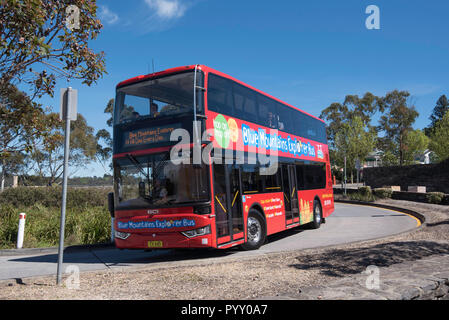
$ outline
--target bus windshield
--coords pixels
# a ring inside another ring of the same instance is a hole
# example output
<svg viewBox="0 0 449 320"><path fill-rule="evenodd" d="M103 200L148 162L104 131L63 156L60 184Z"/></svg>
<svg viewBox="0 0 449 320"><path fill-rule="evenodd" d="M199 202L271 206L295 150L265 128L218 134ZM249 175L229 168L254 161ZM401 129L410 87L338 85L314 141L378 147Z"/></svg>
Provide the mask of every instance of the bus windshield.
<svg viewBox="0 0 449 320"><path fill-rule="evenodd" d="M176 115L193 113L193 96L194 76L193 72L187 72L149 80L125 86L117 89L114 119L115 124L127 123L140 120L147 119L164 117Z"/></svg>
<svg viewBox="0 0 449 320"><path fill-rule="evenodd" d="M116 187L119 197L119 207L144 207L153 206L158 207L162 206L198 202L204 202L209 201L208 167L204 165L201 167L193 167L191 159L185 159L187 164L174 164L169 158L171 153L167 152L165 153L134 157L129 154L125 158L119 159L115 162L116 182Z"/></svg>

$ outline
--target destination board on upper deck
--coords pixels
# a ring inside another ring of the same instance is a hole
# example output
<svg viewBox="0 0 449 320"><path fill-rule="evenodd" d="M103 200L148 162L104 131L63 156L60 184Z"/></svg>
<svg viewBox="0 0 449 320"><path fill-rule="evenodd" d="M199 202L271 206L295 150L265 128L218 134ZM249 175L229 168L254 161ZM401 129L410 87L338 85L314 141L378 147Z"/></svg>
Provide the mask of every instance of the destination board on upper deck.
<svg viewBox="0 0 449 320"><path fill-rule="evenodd" d="M144 145L161 143L170 141L170 136L173 131L178 128L182 126L178 123L168 125L158 126L147 128L143 128L129 131L125 131L123 135L123 147L130 147Z"/></svg>

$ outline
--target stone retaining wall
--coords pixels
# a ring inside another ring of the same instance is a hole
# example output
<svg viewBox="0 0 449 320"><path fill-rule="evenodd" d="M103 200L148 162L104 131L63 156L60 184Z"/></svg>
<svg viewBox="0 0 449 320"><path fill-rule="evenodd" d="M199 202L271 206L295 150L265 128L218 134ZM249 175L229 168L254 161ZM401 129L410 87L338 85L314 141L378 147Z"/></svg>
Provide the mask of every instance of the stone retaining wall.
<svg viewBox="0 0 449 320"><path fill-rule="evenodd" d="M288 299L315 300L326 299L341 300L339 299L350 300L370 299L378 300L449 300L449 255L434 255L424 259L396 264L386 267L378 268L378 288L374 287L372 279L374 273L372 271L341 279L323 286L312 287L303 289L299 296L277 297Z"/></svg>
<svg viewBox="0 0 449 320"><path fill-rule="evenodd" d="M407 191L409 186L426 186L427 192L432 192L436 191L449 194L449 159L437 164L398 166L385 167L363 168L363 178L366 185L371 186L371 188L379 188L385 186L401 186L401 191Z"/></svg>

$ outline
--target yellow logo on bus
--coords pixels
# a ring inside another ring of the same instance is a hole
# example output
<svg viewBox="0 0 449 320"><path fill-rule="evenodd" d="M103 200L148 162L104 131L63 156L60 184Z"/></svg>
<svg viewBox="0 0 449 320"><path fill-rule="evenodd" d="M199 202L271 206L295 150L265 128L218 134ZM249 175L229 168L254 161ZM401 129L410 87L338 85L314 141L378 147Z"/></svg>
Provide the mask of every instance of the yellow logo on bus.
<svg viewBox="0 0 449 320"><path fill-rule="evenodd" d="M300 205L301 223L307 223L311 221L313 221L313 209L310 204L309 201L301 199L300 200Z"/></svg>
<svg viewBox="0 0 449 320"><path fill-rule="evenodd" d="M233 118L229 118L227 122L228 122L228 124L230 132L230 138L233 143L237 142L239 135L239 131L238 126L236 122Z"/></svg>

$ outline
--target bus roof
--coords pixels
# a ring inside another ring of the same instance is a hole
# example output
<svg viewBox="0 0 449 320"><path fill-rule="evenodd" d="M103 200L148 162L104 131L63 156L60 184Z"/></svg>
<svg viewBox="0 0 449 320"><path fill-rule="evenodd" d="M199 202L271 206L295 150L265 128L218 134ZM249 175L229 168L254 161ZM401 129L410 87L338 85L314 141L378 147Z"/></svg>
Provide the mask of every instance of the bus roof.
<svg viewBox="0 0 449 320"><path fill-rule="evenodd" d="M187 65L189 66L184 66L172 68L157 72L144 75L140 75L123 81L119 83L116 87L117 88L128 85L134 83L154 78L176 73L184 72L195 69L195 66L198 66L198 69L203 71L210 72L229 79L249 88L274 100L285 105L300 111L303 113L324 123L324 120L321 119L308 113L273 96L264 92L245 83L233 77L209 67L204 65Z"/></svg>

